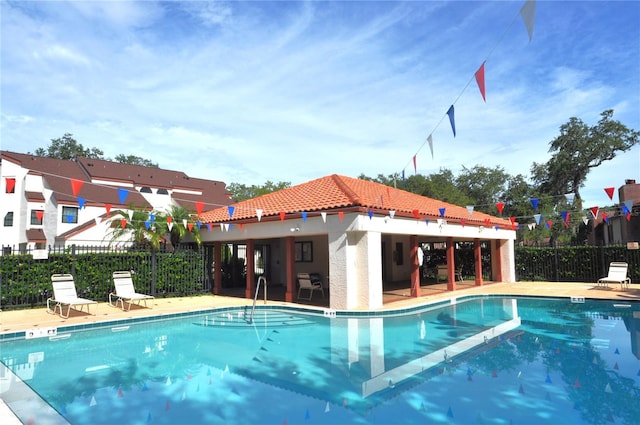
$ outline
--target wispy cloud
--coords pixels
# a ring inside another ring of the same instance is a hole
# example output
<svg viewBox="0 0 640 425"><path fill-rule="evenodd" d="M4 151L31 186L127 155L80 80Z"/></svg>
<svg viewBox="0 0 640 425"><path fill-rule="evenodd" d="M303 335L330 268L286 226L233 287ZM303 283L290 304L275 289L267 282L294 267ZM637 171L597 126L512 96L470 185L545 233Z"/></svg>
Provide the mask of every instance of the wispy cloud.
<svg viewBox="0 0 640 425"><path fill-rule="evenodd" d="M192 176L257 185L269 180L298 183L332 173L356 176L413 172L412 157L417 153L418 171L425 173L445 167L457 172L473 165L502 166L510 173L528 175L531 164L548 159L548 143L558 135L558 128L574 115L593 125L604 109L615 108L615 118L633 128L640 128L640 72L633 51L640 51L640 2L539 2L534 40L530 42L518 14L521 2L242 2L238 1L2 2L2 149L30 152L69 131L84 145L103 149L106 155L133 154L156 161L163 167L185 170ZM620 157L625 167L608 164L590 175L588 183L607 177L615 187L626 178L639 178L638 148ZM482 102L472 74L486 58L487 103ZM458 136L454 139L445 112L455 102ZM433 133L434 159L424 142Z"/></svg>

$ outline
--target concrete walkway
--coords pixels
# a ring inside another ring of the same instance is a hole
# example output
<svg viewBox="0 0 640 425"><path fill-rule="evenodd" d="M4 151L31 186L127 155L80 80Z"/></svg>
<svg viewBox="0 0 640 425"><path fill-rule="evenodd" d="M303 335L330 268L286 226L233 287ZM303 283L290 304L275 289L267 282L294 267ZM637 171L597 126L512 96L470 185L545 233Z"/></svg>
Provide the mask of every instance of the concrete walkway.
<svg viewBox="0 0 640 425"><path fill-rule="evenodd" d="M102 302L90 307L91 314L72 310L69 319L64 319L57 315L47 313L46 308L40 308L0 311L0 334L22 331L29 329L67 326L79 324L85 324L149 316L156 316L191 311L205 310L218 307L237 306L251 306L253 301L245 298L213 295L201 295L192 297L166 298L159 298L149 301L149 308L133 305L129 312ZM453 292L446 291L446 284L422 286L419 298L410 297L408 288L386 291L384 295L384 305L381 310L390 310L430 303L451 298L472 295L507 295L524 296L581 297L588 299L609 299L620 302L640 302L640 284L632 284L629 289L621 290L620 285L611 285L607 288L599 287L592 283L541 282L493 283L474 287L471 281L457 283L457 290ZM283 301L266 301L270 305L295 305L316 308L326 308L328 301L318 297L313 303L287 303ZM257 305L262 305L263 301L259 300Z"/></svg>

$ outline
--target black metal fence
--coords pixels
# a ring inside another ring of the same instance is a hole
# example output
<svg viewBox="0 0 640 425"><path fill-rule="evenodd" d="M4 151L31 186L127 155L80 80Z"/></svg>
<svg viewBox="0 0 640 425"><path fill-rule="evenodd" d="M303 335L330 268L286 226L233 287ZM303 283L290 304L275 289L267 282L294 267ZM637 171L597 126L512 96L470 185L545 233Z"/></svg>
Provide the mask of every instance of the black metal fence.
<svg viewBox="0 0 640 425"><path fill-rule="evenodd" d="M628 263L628 274L632 282L640 282L640 250L634 249L628 249L626 245L612 245L608 246L567 246L545 247L516 247L515 254L516 280L521 281L556 281L579 282L594 282L608 274L608 269L611 262L620 261Z"/></svg>
<svg viewBox="0 0 640 425"><path fill-rule="evenodd" d="M0 308L20 308L45 305L48 297L52 296L51 275L58 273L69 273L73 275L78 296L99 301L107 301L109 293L113 291L112 272L124 270L131 271L135 288L139 292L165 297L189 295L212 292L212 283L205 267L205 254L203 248L194 248L178 249L170 252L162 250L153 252L148 250L136 250L121 246L109 247L72 246L67 248L50 248L46 250L22 251L10 251L5 247L0 258Z"/></svg>
<svg viewBox="0 0 640 425"><path fill-rule="evenodd" d="M112 271L127 270L133 271L133 281L137 291L164 297L192 295L212 292L213 282L213 254L211 246L199 248L189 247L168 252L164 251L135 250L125 247L97 247L74 246L64 249L49 248L45 251L22 252L10 250L5 247L0 258L0 308L20 308L45 305L47 300L52 294L51 275L57 273L73 273L78 296L105 302L113 289ZM594 282L607 275L609 264L614 261L623 261L629 264L628 274L632 282L640 282L640 250L629 249L625 246L560 246L556 247L515 247L516 280L521 281L549 281ZM223 252L223 287L244 285L246 269L242 246L231 252L227 246ZM461 264L472 261L473 252L462 250L467 254L460 257ZM483 255L483 264L487 262L487 273L490 268L490 258Z"/></svg>

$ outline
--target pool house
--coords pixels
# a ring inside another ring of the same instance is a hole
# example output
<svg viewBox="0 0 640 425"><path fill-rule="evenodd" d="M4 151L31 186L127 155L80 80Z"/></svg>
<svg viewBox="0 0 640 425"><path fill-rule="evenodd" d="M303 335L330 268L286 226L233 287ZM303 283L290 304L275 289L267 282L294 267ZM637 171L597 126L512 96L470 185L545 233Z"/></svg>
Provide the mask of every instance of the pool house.
<svg viewBox="0 0 640 425"><path fill-rule="evenodd" d="M488 282L515 282L514 246L517 224L508 219L474 211L472 207L461 207L374 182L334 174L278 191L200 214L202 242L212 248L212 275L215 293L221 293L223 280L222 253L224 249L246 267L244 297L254 298L258 276L265 276L268 287L281 286L285 292L284 301L296 303L298 295L298 273L307 273L318 278L325 291L309 294L314 297L328 297L328 308L339 310L377 309L383 305L383 292L391 288L404 290L408 297L420 297L424 283L444 281L447 291L455 291L461 278L478 286ZM462 251L471 254L462 259Z"/></svg>

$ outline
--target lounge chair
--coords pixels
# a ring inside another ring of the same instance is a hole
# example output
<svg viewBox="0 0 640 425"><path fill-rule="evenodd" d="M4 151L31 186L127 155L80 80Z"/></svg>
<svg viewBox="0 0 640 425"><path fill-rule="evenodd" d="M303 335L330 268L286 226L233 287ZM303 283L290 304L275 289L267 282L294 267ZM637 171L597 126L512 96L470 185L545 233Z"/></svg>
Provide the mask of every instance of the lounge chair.
<svg viewBox="0 0 640 425"><path fill-rule="evenodd" d="M628 288L631 282L629 277L627 277L628 264L625 262L611 262L609 267L608 276L602 278L597 281L598 286L608 287L608 283L617 283L621 284L621 289Z"/></svg>
<svg viewBox="0 0 640 425"><path fill-rule="evenodd" d="M321 291L323 298L325 297L323 286L320 281L313 281L308 273L298 273L297 276L299 286L298 294L297 298L311 301L314 291ZM306 289L309 292L308 297L301 297L301 292Z"/></svg>
<svg viewBox="0 0 640 425"><path fill-rule="evenodd" d="M448 264L441 264L437 265L436 276L437 283L442 279L448 281ZM454 272L454 280L458 281L463 281L462 271L462 267L458 267Z"/></svg>
<svg viewBox="0 0 640 425"><path fill-rule="evenodd" d="M133 283L131 276L131 272L127 271L117 271L113 273L113 280L115 288L115 292L111 292L109 295L109 304L115 307L120 303L122 309L125 310L125 300L128 304L127 311L130 310L132 303L137 302L138 306L143 300L147 308L147 300L155 298L152 296L136 292Z"/></svg>
<svg viewBox="0 0 640 425"><path fill-rule="evenodd" d="M47 299L47 312L53 314L59 309L60 316L64 318L68 318L72 307L79 306L81 312L86 304L87 307L87 313L91 314L89 310L89 305L98 303L95 301L78 297L76 290L73 276L70 274L54 274L51 278L53 288L54 296ZM66 315L63 312L63 306L68 305ZM50 308L52 304L54 308Z"/></svg>

